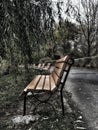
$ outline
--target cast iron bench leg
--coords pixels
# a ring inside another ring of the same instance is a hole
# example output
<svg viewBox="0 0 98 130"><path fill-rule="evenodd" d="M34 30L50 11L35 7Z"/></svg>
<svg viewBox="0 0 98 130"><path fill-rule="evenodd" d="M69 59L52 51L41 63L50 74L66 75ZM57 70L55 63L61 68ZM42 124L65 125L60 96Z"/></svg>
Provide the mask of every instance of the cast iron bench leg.
<svg viewBox="0 0 98 130"><path fill-rule="evenodd" d="M23 112L23 116L26 115L26 97L27 93L25 93L24 96L24 101Z"/></svg>
<svg viewBox="0 0 98 130"><path fill-rule="evenodd" d="M62 110L62 114L64 117L64 106L63 95L62 91L60 92L61 94L61 100Z"/></svg>

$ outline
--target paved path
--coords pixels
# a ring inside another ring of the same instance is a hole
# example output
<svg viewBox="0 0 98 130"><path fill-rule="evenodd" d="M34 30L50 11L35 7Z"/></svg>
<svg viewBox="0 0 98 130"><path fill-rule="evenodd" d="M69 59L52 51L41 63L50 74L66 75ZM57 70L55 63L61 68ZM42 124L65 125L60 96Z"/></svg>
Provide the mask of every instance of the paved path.
<svg viewBox="0 0 98 130"><path fill-rule="evenodd" d="M71 70L67 83L67 87L66 89L71 92L72 92L72 98L77 105L77 107L81 110L84 117L86 118L88 126L89 126L89 130L98 130L98 71L94 70L81 69L75 68Z"/></svg>

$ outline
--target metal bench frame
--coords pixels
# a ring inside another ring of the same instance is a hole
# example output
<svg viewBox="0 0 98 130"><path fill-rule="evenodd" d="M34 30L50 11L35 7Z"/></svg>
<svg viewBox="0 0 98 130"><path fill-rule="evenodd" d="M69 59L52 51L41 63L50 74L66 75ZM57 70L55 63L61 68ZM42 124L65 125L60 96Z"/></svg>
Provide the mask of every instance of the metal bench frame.
<svg viewBox="0 0 98 130"><path fill-rule="evenodd" d="M68 55L68 60L66 61L67 60L63 61L57 63L62 63L63 62L68 66L64 67L62 77L61 75L59 79L60 81L58 85L57 83L56 89L52 91L40 90L36 91L36 93L42 92L46 92L46 93L50 94L48 98L44 100L40 100L35 94L34 96L35 91L33 91L29 90L25 92L24 90L22 94L23 96L24 94L24 100L23 111L23 115L26 115L26 104L27 94L28 92L32 92L34 98L38 100L39 102L35 108L40 104L42 103L46 103L51 104L48 102L49 100L55 92L59 89L60 93L61 100L62 112L63 116L64 114L64 108L63 93L63 89L66 81L71 68L71 67L74 63L74 59L69 56ZM63 81L62 83L62 79L63 77Z"/></svg>

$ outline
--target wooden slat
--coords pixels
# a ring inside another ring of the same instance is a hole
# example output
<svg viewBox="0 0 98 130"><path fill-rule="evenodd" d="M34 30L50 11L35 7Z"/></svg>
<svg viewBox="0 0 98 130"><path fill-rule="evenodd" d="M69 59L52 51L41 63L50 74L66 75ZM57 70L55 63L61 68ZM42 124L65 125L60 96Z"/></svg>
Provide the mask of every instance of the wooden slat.
<svg viewBox="0 0 98 130"><path fill-rule="evenodd" d="M35 67L35 64L33 64L33 67Z"/></svg>
<svg viewBox="0 0 98 130"><path fill-rule="evenodd" d="M38 68L42 67L41 66L41 64L38 64Z"/></svg>
<svg viewBox="0 0 98 130"><path fill-rule="evenodd" d="M53 73L51 74L54 80L55 84L56 85L57 85L59 78L55 72L53 70Z"/></svg>
<svg viewBox="0 0 98 130"><path fill-rule="evenodd" d="M36 90L43 90L44 86L45 79L45 75L42 75L39 82L38 83L36 87Z"/></svg>
<svg viewBox="0 0 98 130"><path fill-rule="evenodd" d="M56 67L61 68L62 68L62 67L64 63L62 63L66 61L67 62L69 58L69 56L66 56L58 60L57 61L55 64Z"/></svg>
<svg viewBox="0 0 98 130"><path fill-rule="evenodd" d="M50 76L50 81L51 91L53 91L56 87L54 80L52 76Z"/></svg>
<svg viewBox="0 0 98 130"><path fill-rule="evenodd" d="M41 67L43 68L45 65L45 63L43 63Z"/></svg>
<svg viewBox="0 0 98 130"><path fill-rule="evenodd" d="M50 67L51 63L48 63L47 66Z"/></svg>
<svg viewBox="0 0 98 130"><path fill-rule="evenodd" d="M49 84L50 90L51 92L51 87L52 89L51 84L51 74L49 77Z"/></svg>
<svg viewBox="0 0 98 130"><path fill-rule="evenodd" d="M68 59L68 56L66 56L62 58L56 61L59 62L64 61Z"/></svg>
<svg viewBox="0 0 98 130"><path fill-rule="evenodd" d="M55 67L61 69L62 69L62 68L64 64L65 63L55 63Z"/></svg>
<svg viewBox="0 0 98 130"><path fill-rule="evenodd" d="M62 69L56 68L55 66L54 71L59 77L60 77Z"/></svg>
<svg viewBox="0 0 98 130"><path fill-rule="evenodd" d="M42 90L44 90L46 78L46 75L43 75L44 79L43 83Z"/></svg>
<svg viewBox="0 0 98 130"><path fill-rule="evenodd" d="M51 86L49 79L50 81L50 76L48 75L42 75L42 77L41 77L39 82L37 86L36 85L36 90L47 90L51 91L51 90L50 87L51 89L50 84Z"/></svg>
<svg viewBox="0 0 98 130"><path fill-rule="evenodd" d="M44 69L48 70L51 64L49 63L45 65L44 68Z"/></svg>
<svg viewBox="0 0 98 130"><path fill-rule="evenodd" d="M39 75L35 77L28 85L24 90L25 92L29 89L30 89L34 90L36 87L36 86L38 83L41 77L41 75Z"/></svg>
<svg viewBox="0 0 98 130"><path fill-rule="evenodd" d="M50 81L50 76L48 75L46 75L44 87L44 90L50 90L51 92Z"/></svg>

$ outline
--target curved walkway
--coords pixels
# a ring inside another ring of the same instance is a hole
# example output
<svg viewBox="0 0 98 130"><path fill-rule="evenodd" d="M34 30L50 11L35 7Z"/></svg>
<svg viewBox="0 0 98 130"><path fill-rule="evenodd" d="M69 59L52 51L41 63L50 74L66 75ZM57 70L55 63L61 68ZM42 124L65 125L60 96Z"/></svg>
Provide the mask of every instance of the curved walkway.
<svg viewBox="0 0 98 130"><path fill-rule="evenodd" d="M98 71L94 70L82 69L77 68L73 68L70 73L69 77L67 81L66 90L70 91L72 93L72 97L73 101L77 104L77 106L80 110L82 113L82 114L85 118L87 122L87 124L89 128L89 130L98 130Z"/></svg>

